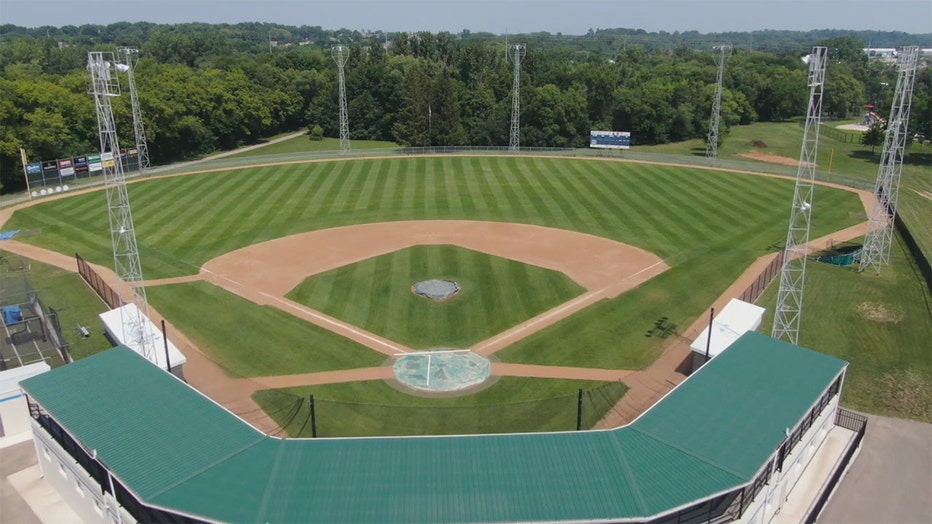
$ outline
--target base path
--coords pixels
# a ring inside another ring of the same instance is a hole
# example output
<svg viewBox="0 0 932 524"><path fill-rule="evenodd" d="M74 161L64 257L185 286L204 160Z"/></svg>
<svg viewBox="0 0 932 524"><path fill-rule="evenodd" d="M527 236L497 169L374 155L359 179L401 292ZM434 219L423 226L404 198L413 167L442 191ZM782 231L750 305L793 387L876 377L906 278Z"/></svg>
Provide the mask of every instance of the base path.
<svg viewBox="0 0 932 524"><path fill-rule="evenodd" d="M407 347L287 299L285 295L310 276L417 245L453 245L561 272L588 291L584 294L476 345L473 350L487 356L552 324L600 300L614 297L645 282L669 268L659 257L645 250L604 238L561 229L513 223L470 221L399 221L340 227L288 236L245 247L208 261L201 269L201 275L210 282L257 304L271 306L335 332L389 356L412 351Z"/></svg>

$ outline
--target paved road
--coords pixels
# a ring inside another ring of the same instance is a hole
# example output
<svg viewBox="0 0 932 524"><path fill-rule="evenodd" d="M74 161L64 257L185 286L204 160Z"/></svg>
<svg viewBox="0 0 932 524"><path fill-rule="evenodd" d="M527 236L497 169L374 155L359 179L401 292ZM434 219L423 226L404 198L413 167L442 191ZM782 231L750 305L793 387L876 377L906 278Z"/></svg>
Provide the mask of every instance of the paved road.
<svg viewBox="0 0 932 524"><path fill-rule="evenodd" d="M846 523L926 524L932 522L932 425L906 420L870 416L861 451L819 518L820 523Z"/></svg>

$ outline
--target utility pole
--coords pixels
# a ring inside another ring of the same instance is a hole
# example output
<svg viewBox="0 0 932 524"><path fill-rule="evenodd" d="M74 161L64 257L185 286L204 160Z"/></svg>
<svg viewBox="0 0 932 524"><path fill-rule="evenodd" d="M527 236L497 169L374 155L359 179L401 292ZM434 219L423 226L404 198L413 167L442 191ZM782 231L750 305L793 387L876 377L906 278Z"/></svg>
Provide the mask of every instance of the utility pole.
<svg viewBox="0 0 932 524"><path fill-rule="evenodd" d="M520 151L520 64L526 53L526 44L514 44L509 47L509 59L513 62L514 68L513 94L511 123L509 145L509 151Z"/></svg>
<svg viewBox="0 0 932 524"><path fill-rule="evenodd" d="M797 345L801 319L808 245L810 236L811 214L815 174L821 119L824 80L827 57L827 47L814 47L812 53L802 59L809 65L808 84L810 88L810 97L795 185L794 197L783 260L781 276L772 334L774 339L782 339Z"/></svg>
<svg viewBox="0 0 932 524"><path fill-rule="evenodd" d="M894 225L903 160L905 155L912 96L917 70L918 56L918 47L912 46L901 49L898 59L899 73L887 127L884 146L874 193L877 200L871 213L867 233L860 257L859 272L872 266L879 274L882 266L889 264L892 241L894 234Z"/></svg>
<svg viewBox="0 0 932 524"><path fill-rule="evenodd" d="M717 154L719 139L721 111L721 105L723 89L723 77L726 59L727 59L726 52L730 51L731 46L726 45L722 45L712 48L720 51L718 60L719 64L717 80L717 85L710 122L710 126L707 139L706 158L717 161Z"/></svg>
<svg viewBox="0 0 932 524"><path fill-rule="evenodd" d="M342 156L350 153L350 143L347 105L345 87L345 80L344 67L349 55L349 50L347 46L342 45L338 45L331 48L332 56L338 67L339 99L340 151Z"/></svg>

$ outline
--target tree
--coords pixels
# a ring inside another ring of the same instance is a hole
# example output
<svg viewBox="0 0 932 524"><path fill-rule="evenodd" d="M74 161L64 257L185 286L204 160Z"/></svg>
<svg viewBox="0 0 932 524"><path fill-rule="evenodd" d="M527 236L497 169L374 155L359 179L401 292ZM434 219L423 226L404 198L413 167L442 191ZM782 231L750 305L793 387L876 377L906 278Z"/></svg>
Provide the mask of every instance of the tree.
<svg viewBox="0 0 932 524"><path fill-rule="evenodd" d="M871 147L871 152L874 153L877 146L882 146L885 140L886 122L879 120L873 123L864 134L861 141L862 144Z"/></svg>

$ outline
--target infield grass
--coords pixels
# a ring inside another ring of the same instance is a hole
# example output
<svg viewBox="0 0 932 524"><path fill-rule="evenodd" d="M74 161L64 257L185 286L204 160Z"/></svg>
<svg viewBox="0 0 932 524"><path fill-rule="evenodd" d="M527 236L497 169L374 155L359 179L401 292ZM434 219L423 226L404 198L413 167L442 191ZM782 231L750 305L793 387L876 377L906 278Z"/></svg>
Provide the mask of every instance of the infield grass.
<svg viewBox="0 0 932 524"><path fill-rule="evenodd" d="M232 376L246 377L300 373L377 366L384 362L384 357L350 340L318 327L274 308L259 306L206 282L188 283L149 287L147 293L149 300L158 311L167 318L202 350L206 352Z"/></svg>
<svg viewBox="0 0 932 524"><path fill-rule="evenodd" d="M415 349L446 348L466 348L561 304L586 291L562 273L454 246L438 245L434 246L415 246L339 268L307 279L286 296L290 299ZM455 280L462 289L456 296L440 302L416 295L411 290L413 283L430 279Z"/></svg>

